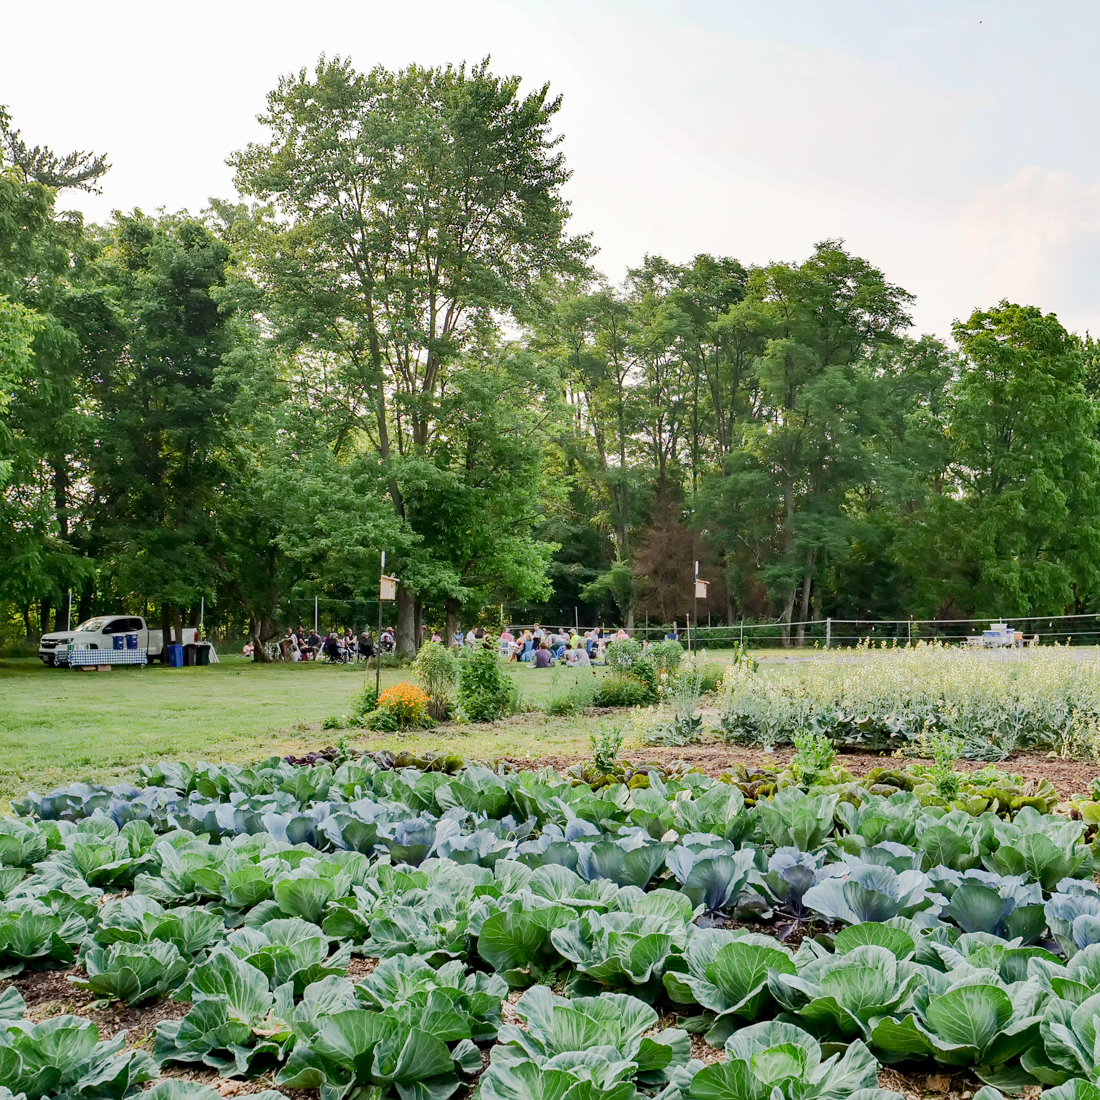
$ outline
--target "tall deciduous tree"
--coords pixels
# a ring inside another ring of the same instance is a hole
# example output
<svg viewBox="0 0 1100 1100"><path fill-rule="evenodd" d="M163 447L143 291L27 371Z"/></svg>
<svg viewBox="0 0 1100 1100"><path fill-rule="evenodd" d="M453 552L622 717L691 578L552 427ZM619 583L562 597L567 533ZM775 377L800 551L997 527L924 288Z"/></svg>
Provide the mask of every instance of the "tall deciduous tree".
<svg viewBox="0 0 1100 1100"><path fill-rule="evenodd" d="M474 67L355 71L347 60L336 59L280 81L261 120L271 130L271 141L246 148L231 159L240 190L270 204L251 234L249 262L270 292L267 305L282 341L308 361L332 364L347 388L345 433L362 438L379 456L395 516L412 528L439 519L416 514L402 487L403 471L427 460L444 418L452 371L465 351L492 339L501 316L524 317L541 278L581 268L588 252L587 241L566 235L568 209L560 191L568 176L551 124L561 102L544 86L521 96L519 77L497 77L484 62ZM415 560L399 558L398 644L401 650L413 649L415 597L439 583L437 570ZM441 533L444 541L463 537L456 531Z"/></svg>
<svg viewBox="0 0 1100 1100"><path fill-rule="evenodd" d="M976 310L952 329L962 355L957 378L950 387L946 421L947 459L922 507L906 519L895 552L916 579L918 600L935 614L1041 614L1066 606L1080 608L1100 585L1100 501L1095 492L1100 473L1100 444L1096 442L1097 411L1085 392L1086 364L1081 341L1067 332L1054 315L1004 301L990 310Z"/></svg>

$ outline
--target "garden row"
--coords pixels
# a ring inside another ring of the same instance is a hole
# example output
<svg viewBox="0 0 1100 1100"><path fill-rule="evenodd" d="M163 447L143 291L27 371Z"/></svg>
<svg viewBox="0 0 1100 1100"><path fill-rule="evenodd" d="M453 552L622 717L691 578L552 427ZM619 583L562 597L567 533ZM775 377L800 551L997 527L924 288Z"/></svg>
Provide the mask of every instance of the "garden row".
<svg viewBox="0 0 1100 1100"><path fill-rule="evenodd" d="M701 697L717 690L717 735L728 741L772 747L812 734L841 747L857 747L874 751L930 751L938 740L952 745L954 754L997 763L1021 748L1052 749L1062 756L1100 757L1100 662L1081 659L1069 648L1050 647L1018 652L976 652L935 643L861 649L811 661L789 670L763 669L743 650L736 647L724 669L702 655L685 654L678 642L663 642L645 649L634 640L611 642L606 653L607 674L601 678L551 671L543 708L549 716L564 716L592 707L639 707L633 722L646 743L676 746L698 741L706 731L700 708ZM460 655L431 642L422 648L412 667L417 682L402 682L378 696L369 686L356 701L351 714L326 720L325 727L364 726L387 732L421 727L455 716L468 721L491 721L530 707L492 650L470 651Z"/></svg>
<svg viewBox="0 0 1100 1100"><path fill-rule="evenodd" d="M720 730L726 740L768 746L790 743L800 731L819 733L839 745L858 746L875 751L903 749L941 735L954 739L967 758L999 762L1016 749L1049 748L1064 756L1100 757L1100 663L1057 645L1021 651L978 651L932 643L918 643L911 646L872 647L868 645L802 664L791 670L761 672L751 661L736 661L725 673L721 689Z"/></svg>
<svg viewBox="0 0 1100 1100"><path fill-rule="evenodd" d="M184 1018L158 1023L151 1053L100 1041L92 1021L68 1015L31 1023L11 986L0 999L0 1095L124 1100L171 1066L197 1063L246 1080L273 1072L285 1088L319 1088L324 1100L363 1095L444 1100L466 1085L484 1100L681 1098L875 1100L879 1062L965 1066L998 1089L1044 1084L1056 1098L1086 1095L1100 1072L1100 901L1088 837L1100 805L1083 800L1078 821L1047 812L1042 799L975 813L971 795L940 806L904 773L880 772L872 787L848 783L822 794L741 772L725 783L696 773L638 772L630 782L593 785L548 771L507 773L444 759L413 769L384 758L298 768L276 758L255 767L168 764L146 769L142 787L73 787L16 803L17 817L0 822L0 965L5 973L80 962L78 985L104 1000L136 1004L168 995L191 1006ZM210 1091L165 1076L155 1100L191 1100ZM725 1060L707 1066L690 1057L692 1032L725 1049ZM501 1004L511 989L525 989L516 1009L524 1026L503 1022ZM381 960L360 982L345 977L355 954ZM774 923L774 936L728 926L732 922ZM818 932L792 951L784 940L806 928ZM656 1029L673 1012L678 1026Z"/></svg>

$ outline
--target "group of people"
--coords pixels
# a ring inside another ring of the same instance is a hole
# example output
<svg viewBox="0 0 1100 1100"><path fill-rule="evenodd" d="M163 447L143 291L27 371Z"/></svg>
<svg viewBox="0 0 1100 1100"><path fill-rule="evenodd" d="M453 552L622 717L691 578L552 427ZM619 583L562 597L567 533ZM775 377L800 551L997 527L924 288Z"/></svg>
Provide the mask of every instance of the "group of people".
<svg viewBox="0 0 1100 1100"><path fill-rule="evenodd" d="M274 644L278 654L272 654L278 659L294 662L325 659L333 663L346 663L359 660L371 660L380 649L384 653L392 652L395 647L395 635L392 627L384 628L377 643L368 628L357 637L350 628L321 635L313 628L308 633L300 625L296 629L288 628L285 635ZM253 656L254 650L252 643L248 643L241 649L244 656Z"/></svg>
<svg viewBox="0 0 1100 1100"><path fill-rule="evenodd" d="M500 654L510 661L530 662L536 668L545 668L557 661L569 667L588 667L603 656L603 651L609 641L626 639L630 635L623 629L602 636L599 628L592 628L582 633L576 628L544 628L539 623L514 635L508 627L501 633L499 641Z"/></svg>
<svg viewBox="0 0 1100 1100"><path fill-rule="evenodd" d="M601 659L608 642L631 637L625 629L604 633L597 627L582 632L574 628L544 628L538 622L531 628L516 628L516 634L507 626L498 637L482 627L472 627L467 633L457 628L449 642L455 648L498 650L507 661L524 661L536 668L545 668L556 662L572 667L587 667ZM314 628L307 633L301 625L294 629L288 628L285 635L274 644L274 658L295 662L324 659L334 663L369 660L379 652L390 653L395 649L395 630L391 627L384 628L376 642L370 630L366 629L357 637L351 628L320 635ZM253 645L249 642L241 649L244 656L253 656ZM443 643L443 639L439 631L432 631L431 641ZM427 628L422 639L427 640Z"/></svg>

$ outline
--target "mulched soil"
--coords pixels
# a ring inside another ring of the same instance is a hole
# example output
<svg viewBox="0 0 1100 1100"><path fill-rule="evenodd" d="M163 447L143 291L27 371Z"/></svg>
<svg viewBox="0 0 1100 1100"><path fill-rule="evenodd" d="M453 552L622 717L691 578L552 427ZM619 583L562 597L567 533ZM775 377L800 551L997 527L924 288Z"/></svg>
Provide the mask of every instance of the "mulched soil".
<svg viewBox="0 0 1100 1100"><path fill-rule="evenodd" d="M750 768L783 769L793 756L793 748L782 747L769 754L761 750L716 742L677 747L654 746L628 754L630 764L638 768L646 763L673 764L682 761L688 768L698 768L710 776L717 777L729 771L734 762ZM1093 763L1055 758L1036 752L1017 752L996 766L1017 774L1030 781L1048 778L1064 800L1076 794L1088 795L1093 780L1100 776L1100 767ZM894 757L866 752L838 750L837 762L856 776L861 776L873 768L899 763ZM579 755L549 755L539 760L502 757L502 761L521 769L535 769L548 766L560 771L587 758ZM981 762L961 760L956 765L960 772L976 771L987 765ZM905 762L933 763L930 759L907 758Z"/></svg>

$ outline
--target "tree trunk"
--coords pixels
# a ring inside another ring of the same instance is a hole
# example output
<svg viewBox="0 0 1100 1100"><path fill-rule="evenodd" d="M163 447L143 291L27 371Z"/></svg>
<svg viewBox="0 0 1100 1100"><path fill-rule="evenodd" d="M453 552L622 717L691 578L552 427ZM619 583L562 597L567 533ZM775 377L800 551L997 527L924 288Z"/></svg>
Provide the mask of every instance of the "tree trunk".
<svg viewBox="0 0 1100 1100"><path fill-rule="evenodd" d="M423 643L423 604L418 598L414 603L414 642L417 652Z"/></svg>
<svg viewBox="0 0 1100 1100"><path fill-rule="evenodd" d="M793 615L793 609L796 597L797 591L793 586L785 600L781 621L781 644L785 648L790 647L790 626Z"/></svg>
<svg viewBox="0 0 1100 1100"><path fill-rule="evenodd" d="M635 613L633 603L628 606L627 612L625 629L629 632L634 631L635 617Z"/></svg>
<svg viewBox="0 0 1100 1100"><path fill-rule="evenodd" d="M167 648L171 641L171 624L170 609L167 604L162 603L160 607L160 628L162 635L162 645L160 657L162 664L167 664L168 660Z"/></svg>
<svg viewBox="0 0 1100 1100"><path fill-rule="evenodd" d="M803 582L802 587L800 609L800 621L797 631L797 639L796 644L801 647L805 644L805 623L809 618L811 603L811 595L813 591L813 569L816 557L816 549L811 547L807 549Z"/></svg>
<svg viewBox="0 0 1100 1100"><path fill-rule="evenodd" d="M251 642L253 646L253 661L261 663L271 663L265 648L264 629L265 624L254 614L250 612L249 619L249 633Z"/></svg>
<svg viewBox="0 0 1100 1100"><path fill-rule="evenodd" d="M183 626L181 613L178 606L172 604L171 611L173 638L174 644L183 644Z"/></svg>
<svg viewBox="0 0 1100 1100"><path fill-rule="evenodd" d="M25 631L25 635L28 639L32 636L33 632L30 615L30 604L24 604L22 608L22 615Z"/></svg>
<svg viewBox="0 0 1100 1100"><path fill-rule="evenodd" d="M40 633L48 633L51 629L49 624L52 602L49 597L44 597L40 599L39 615Z"/></svg>
<svg viewBox="0 0 1100 1100"><path fill-rule="evenodd" d="M415 622L414 597L404 585L398 585L397 596L396 653L412 656L416 653L415 636Z"/></svg>
<svg viewBox="0 0 1100 1100"><path fill-rule="evenodd" d="M453 638L459 624L458 617L459 606L457 601L452 598L447 598L445 603L446 619L445 635L444 642L446 646L450 647L454 646Z"/></svg>

